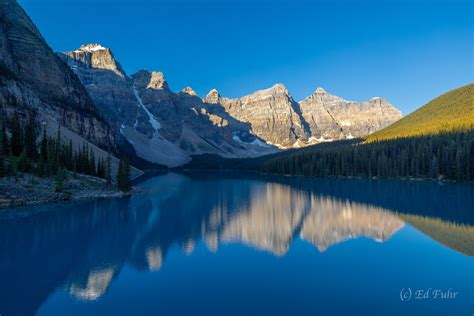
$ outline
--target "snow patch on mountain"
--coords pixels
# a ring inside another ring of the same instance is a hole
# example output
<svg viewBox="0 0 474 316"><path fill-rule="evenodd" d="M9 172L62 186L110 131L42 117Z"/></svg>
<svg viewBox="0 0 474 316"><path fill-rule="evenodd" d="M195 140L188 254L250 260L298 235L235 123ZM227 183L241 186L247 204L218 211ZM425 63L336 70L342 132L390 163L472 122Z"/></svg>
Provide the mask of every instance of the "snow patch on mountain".
<svg viewBox="0 0 474 316"><path fill-rule="evenodd" d="M241 139L238 135L234 134L232 138L235 141L243 144L252 145L268 148L269 148L271 147L272 146L264 142L257 138L250 142L246 142L242 140Z"/></svg>
<svg viewBox="0 0 474 316"><path fill-rule="evenodd" d="M102 50L106 50L106 48L99 44L87 44L85 45L81 45L79 49L75 51L91 52L94 52Z"/></svg>
<svg viewBox="0 0 474 316"><path fill-rule="evenodd" d="M151 124L156 131L157 131L161 128L161 124L157 121L151 112L147 109L137 91L136 87L133 87L133 91L139 105L147 114L148 115L150 124Z"/></svg>
<svg viewBox="0 0 474 316"><path fill-rule="evenodd" d="M261 147L265 147L269 148L272 146L264 142L257 138L255 140L251 142L251 144L256 145Z"/></svg>

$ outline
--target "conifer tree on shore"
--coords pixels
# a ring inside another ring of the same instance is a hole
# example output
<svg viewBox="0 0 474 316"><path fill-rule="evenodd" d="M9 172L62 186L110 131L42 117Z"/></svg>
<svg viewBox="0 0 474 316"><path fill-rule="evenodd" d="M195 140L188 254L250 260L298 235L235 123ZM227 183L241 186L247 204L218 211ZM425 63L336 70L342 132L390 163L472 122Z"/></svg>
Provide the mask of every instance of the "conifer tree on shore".
<svg viewBox="0 0 474 316"><path fill-rule="evenodd" d="M24 145L26 150L26 154L27 158L32 160L36 160L37 156L36 134L36 128L34 119L32 115L30 115L28 119L28 122L26 126L24 135L25 143Z"/></svg>
<svg viewBox="0 0 474 316"><path fill-rule="evenodd" d="M46 132L45 128L42 129L41 136L37 144L37 137L36 126L33 114L28 115L28 120L22 125L19 113L15 112L10 119L6 114L0 122L0 177L9 175L17 172L33 173L40 177L50 177L55 176L57 180L62 175L63 182L67 170L73 172L99 177L107 180L107 185L110 187L112 183L111 157L109 152L107 159L101 158L96 158L96 153L92 147L85 143L78 149L74 151L72 140L64 141L61 135L61 128L59 126L55 137L49 137ZM128 162L124 163L124 179L127 179L127 168ZM123 189L127 190L128 182L124 180ZM6 133L8 128L9 134Z"/></svg>
<svg viewBox="0 0 474 316"><path fill-rule="evenodd" d="M18 112L15 112L12 118L10 123L11 137L10 142L12 155L17 157L20 156L23 150L23 140L20 119Z"/></svg>
<svg viewBox="0 0 474 316"><path fill-rule="evenodd" d="M127 158L124 158L120 160L117 174L117 187L120 191L127 192L131 190L130 169L129 163Z"/></svg>
<svg viewBox="0 0 474 316"><path fill-rule="evenodd" d="M63 191L64 177L64 170L61 166L58 170L56 177L55 193L56 192L61 192Z"/></svg>
<svg viewBox="0 0 474 316"><path fill-rule="evenodd" d="M111 161L111 156L109 151L106 161L105 172L105 177L108 188L109 187L112 185L112 178Z"/></svg>

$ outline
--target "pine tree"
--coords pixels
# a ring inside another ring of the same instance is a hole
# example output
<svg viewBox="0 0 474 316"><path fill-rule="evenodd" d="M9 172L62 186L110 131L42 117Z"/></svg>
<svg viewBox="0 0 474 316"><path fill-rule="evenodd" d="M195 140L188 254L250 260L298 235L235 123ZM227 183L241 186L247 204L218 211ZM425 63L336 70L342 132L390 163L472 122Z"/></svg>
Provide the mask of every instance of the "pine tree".
<svg viewBox="0 0 474 316"><path fill-rule="evenodd" d="M95 176L97 175L96 170L96 166L95 155L92 147L90 147L89 160L89 174L93 176Z"/></svg>
<svg viewBox="0 0 474 316"><path fill-rule="evenodd" d="M457 150L456 152L454 165L455 171L455 176L456 180L458 180L462 179L463 174L462 173L462 154L460 150Z"/></svg>
<svg viewBox="0 0 474 316"><path fill-rule="evenodd" d="M3 154L4 157L6 157L10 155L10 145L6 131L6 122L4 117L1 123L0 136L0 154Z"/></svg>
<svg viewBox="0 0 474 316"><path fill-rule="evenodd" d="M56 138L54 142L54 171L57 172L60 168L64 167L63 164L63 162L61 160L61 127L59 124L58 127Z"/></svg>
<svg viewBox="0 0 474 316"><path fill-rule="evenodd" d="M27 158L32 159L30 160L36 161L37 157L36 136L35 123L34 119L32 115L30 115L25 129L24 138L26 152Z"/></svg>
<svg viewBox="0 0 474 316"><path fill-rule="evenodd" d="M98 162L97 169L97 176L101 178L105 178L105 164L103 159L101 158L100 157Z"/></svg>
<svg viewBox="0 0 474 316"><path fill-rule="evenodd" d="M46 169L45 171L46 165L45 167L45 162L42 155L39 155L39 157L36 169L36 174L40 177L44 177L46 174Z"/></svg>
<svg viewBox="0 0 474 316"><path fill-rule="evenodd" d="M124 190L122 191L128 192L130 191L132 187L131 182L131 172L129 163L127 158L125 156L124 161L123 169L124 175Z"/></svg>
<svg viewBox="0 0 474 316"><path fill-rule="evenodd" d="M439 174L439 166L438 161L436 157L437 156L433 156L430 167L430 174L431 178L435 178L434 179L438 178Z"/></svg>
<svg viewBox="0 0 474 316"><path fill-rule="evenodd" d="M19 157L17 158L16 165L16 169L21 172L29 172L31 168L31 166L26 154L26 150L27 149L23 150Z"/></svg>
<svg viewBox="0 0 474 316"><path fill-rule="evenodd" d="M40 153L41 157L43 160L43 162L46 162L48 159L48 142L47 138L46 131L47 130L43 129L43 133L42 138L40 144Z"/></svg>
<svg viewBox="0 0 474 316"><path fill-rule="evenodd" d="M70 170L72 170L74 169L73 158L73 147L71 139L67 147L66 154L66 168Z"/></svg>
<svg viewBox="0 0 474 316"><path fill-rule="evenodd" d="M112 185L112 177L111 172L112 174L111 165L111 156L109 151L106 161L105 172L105 177L108 188L109 187Z"/></svg>
<svg viewBox="0 0 474 316"><path fill-rule="evenodd" d="M10 143L11 147L11 151L14 156L20 156L23 150L23 140L20 120L18 112L15 112L12 118L11 123L11 138Z"/></svg>
<svg viewBox="0 0 474 316"><path fill-rule="evenodd" d="M129 163L127 158L122 158L119 163L119 167L117 175L117 186L120 191L127 192L131 190L130 169Z"/></svg>
<svg viewBox="0 0 474 316"><path fill-rule="evenodd" d="M0 177L2 177L6 176L7 172L6 171L5 161L4 161L5 159L3 154L0 154Z"/></svg>
<svg viewBox="0 0 474 316"><path fill-rule="evenodd" d="M77 171L80 173L88 174L89 170L88 148L86 144L84 142L81 150L80 153L80 169Z"/></svg>
<svg viewBox="0 0 474 316"><path fill-rule="evenodd" d="M63 168L59 168L57 174L56 179L55 192L62 192L63 188L64 176L64 170Z"/></svg>
<svg viewBox="0 0 474 316"><path fill-rule="evenodd" d="M120 159L118 167L118 169L116 177L116 181L117 187L119 190L123 190L124 186L124 174L123 161L124 160Z"/></svg>

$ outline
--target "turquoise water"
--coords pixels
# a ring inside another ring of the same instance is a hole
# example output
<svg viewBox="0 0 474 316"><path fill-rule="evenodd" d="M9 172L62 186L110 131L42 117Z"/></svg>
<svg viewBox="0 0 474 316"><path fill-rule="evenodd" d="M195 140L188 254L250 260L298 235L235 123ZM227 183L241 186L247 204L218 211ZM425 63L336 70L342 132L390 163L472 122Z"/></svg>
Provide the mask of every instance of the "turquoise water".
<svg viewBox="0 0 474 316"><path fill-rule="evenodd" d="M151 178L139 184L143 192L128 198L58 204L7 210L0 214L0 315L347 315L472 315L474 311L474 185L423 182L351 180L329 180L298 178L260 177L249 175L192 173L187 174L170 173Z"/></svg>

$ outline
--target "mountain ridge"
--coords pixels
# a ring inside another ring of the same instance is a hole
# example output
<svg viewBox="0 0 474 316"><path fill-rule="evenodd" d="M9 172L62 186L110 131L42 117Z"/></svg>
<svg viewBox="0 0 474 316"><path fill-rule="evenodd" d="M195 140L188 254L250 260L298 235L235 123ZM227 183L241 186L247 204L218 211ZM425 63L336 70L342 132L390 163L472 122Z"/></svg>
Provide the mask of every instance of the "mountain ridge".
<svg viewBox="0 0 474 316"><path fill-rule="evenodd" d="M386 140L405 137L411 137L436 134L446 132L460 130L464 128L472 128L474 125L474 84L471 83L447 92L433 99L415 111L392 125L373 134L365 138L368 142Z"/></svg>
<svg viewBox="0 0 474 316"><path fill-rule="evenodd" d="M312 108L328 101L340 103L342 111L346 111L348 107L344 99L330 95L321 88L317 89L315 93L324 93L324 97L314 102L306 98L307 105L304 111L301 103L296 102L282 83L276 83L270 88L259 90L238 98L227 98L213 88L205 97L199 96L192 88L186 87L175 93L169 86L162 72L142 70L130 75L125 73L110 49L98 44L86 44L75 50L57 54L67 63L80 79L97 105L102 110L110 125L115 127L115 132L126 138L141 158L172 167L187 164L193 155L206 154L216 154L226 158L251 158L273 153L283 149L303 147L320 142L363 136L390 124L402 117L402 113L384 99L377 104L373 99L361 103L351 102L352 119L336 113L339 109L335 106L325 110L327 118L323 122L324 134L314 127L322 122L311 123ZM349 120L353 128L341 127L341 119ZM388 114L378 110L381 104L392 111ZM172 153L173 157L163 154L163 150ZM371 116L371 119L363 119L364 113Z"/></svg>
<svg viewBox="0 0 474 316"><path fill-rule="evenodd" d="M0 102L2 110L2 115L8 116L13 112L19 112L23 120L32 113L36 111L38 121L45 125L52 120L63 127L69 129L78 136L103 148L114 148L114 141L107 125L81 82L69 67L61 61L48 45L40 32L26 13L16 1L10 0L1 0L0 5Z"/></svg>
<svg viewBox="0 0 474 316"><path fill-rule="evenodd" d="M255 159L243 164L263 172L290 175L300 175L326 177L338 177L417 178L443 180L470 181L474 180L474 85L470 84L441 95L411 114L387 128L366 137L362 137L349 141L340 141L329 144L320 144L300 150L296 150ZM381 98L372 101L382 104Z"/></svg>

